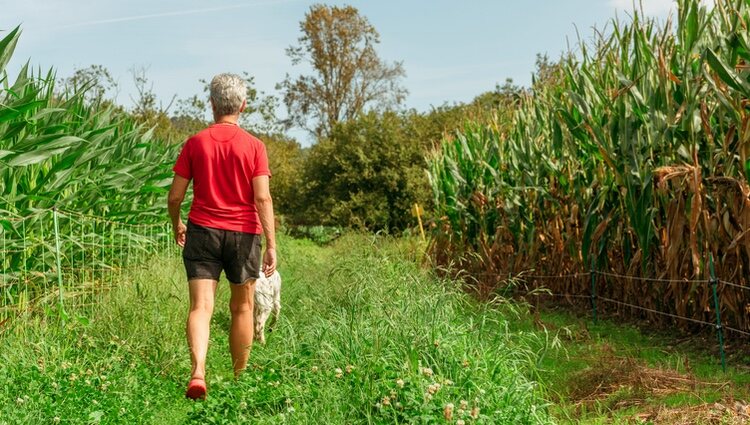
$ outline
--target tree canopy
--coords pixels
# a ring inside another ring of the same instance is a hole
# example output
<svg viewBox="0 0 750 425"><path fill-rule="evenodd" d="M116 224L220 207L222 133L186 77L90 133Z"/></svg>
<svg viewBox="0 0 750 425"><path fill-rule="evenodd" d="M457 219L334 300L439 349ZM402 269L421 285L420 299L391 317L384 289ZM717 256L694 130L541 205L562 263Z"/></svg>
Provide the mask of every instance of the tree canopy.
<svg viewBox="0 0 750 425"><path fill-rule="evenodd" d="M283 99L288 111L287 125L303 127L320 139L328 136L337 123L353 119L362 112L375 109L384 109L401 104L407 92L400 84L400 79L406 75L401 62L388 63L378 56L375 47L380 42L379 35L371 23L352 6L339 6L313 5L300 24L302 34L298 40L298 45L287 48L287 54L295 66L306 61L311 67L312 73L294 78L288 75L278 88L283 92Z"/></svg>

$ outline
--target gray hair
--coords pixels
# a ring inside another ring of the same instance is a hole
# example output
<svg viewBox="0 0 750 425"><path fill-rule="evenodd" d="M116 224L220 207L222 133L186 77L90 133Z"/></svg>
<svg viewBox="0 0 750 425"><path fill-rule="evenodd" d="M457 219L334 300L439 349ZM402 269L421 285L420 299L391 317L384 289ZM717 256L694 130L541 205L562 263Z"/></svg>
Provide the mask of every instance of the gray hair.
<svg viewBox="0 0 750 425"><path fill-rule="evenodd" d="M246 99L246 88L244 80L238 75L227 73L217 74L211 81L210 86L210 97L213 103L214 111L217 116L230 115L238 114L243 103Z"/></svg>

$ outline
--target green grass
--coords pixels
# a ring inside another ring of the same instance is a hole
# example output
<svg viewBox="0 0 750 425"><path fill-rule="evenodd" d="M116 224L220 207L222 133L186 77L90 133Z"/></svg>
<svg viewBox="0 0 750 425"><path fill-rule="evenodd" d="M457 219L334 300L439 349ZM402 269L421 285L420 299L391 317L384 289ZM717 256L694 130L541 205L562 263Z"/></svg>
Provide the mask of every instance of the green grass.
<svg viewBox="0 0 750 425"><path fill-rule="evenodd" d="M64 326L43 316L17 323L0 337L0 424L38 423L72 423L257 423L261 424L444 423L444 406L454 403L453 424L461 416L467 423L550 423L542 390L534 381L537 363L550 348L543 332L510 331L517 309L506 303L495 305L477 303L453 282L438 279L417 265L416 257L424 248L416 242L347 234L328 247L286 238L281 239L281 270L284 280L280 326L268 336L268 346L254 346L250 368L239 381L233 380L226 338L229 324L227 283L221 283L213 321L208 363L209 396L205 402L189 402L183 395L189 372L189 356L184 338L184 322L187 310L186 287L179 259L158 258L142 270L130 275L92 311L72 314L79 317ZM477 419L470 418L472 408L478 407ZM462 399L468 407L459 413Z"/></svg>
<svg viewBox="0 0 750 425"><path fill-rule="evenodd" d="M454 282L440 279L418 265L424 248L417 240L346 234L325 247L308 240L281 239L281 270L284 280L281 325L268 336L268 345L253 347L250 369L238 382L232 378L227 339L229 323L227 282L220 284L208 360L209 399L192 403L182 396L189 374L189 355L183 333L188 297L180 260L172 257L155 258L146 268L125 275L118 289L107 294L95 309L69 312L72 318L63 329L53 313L19 321L0 334L0 424L58 423L248 423L271 424L444 423L444 406L454 404L453 423L459 418L462 399L469 405L462 415L467 424L631 423L635 414L664 407L685 407L729 399L750 400L750 382L742 357L731 357L729 371L724 374L714 353L679 342L669 334L647 332L605 319L596 324L563 311L542 311L536 323L523 305L503 302L478 303ZM618 384L617 362L626 359L654 369L664 369L722 386L704 384L665 396L626 386L585 406L578 404L574 392L595 387L608 378ZM477 420L469 418L472 407L480 407Z"/></svg>

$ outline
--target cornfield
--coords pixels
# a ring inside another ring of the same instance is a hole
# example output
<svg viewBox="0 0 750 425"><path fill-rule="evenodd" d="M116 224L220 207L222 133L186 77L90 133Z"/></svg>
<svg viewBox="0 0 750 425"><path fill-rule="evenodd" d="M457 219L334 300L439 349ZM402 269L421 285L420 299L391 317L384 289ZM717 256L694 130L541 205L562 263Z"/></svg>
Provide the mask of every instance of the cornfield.
<svg viewBox="0 0 750 425"><path fill-rule="evenodd" d="M708 285L695 285L687 280L709 279L708 262L711 255L716 259L718 277L738 286L720 285L721 314L726 322L742 330L750 330L750 290L747 286L747 271L750 266L750 187L748 183L750 144L750 31L750 2L743 0L717 0L710 10L695 0L679 0L675 19L660 23L636 11L626 22L616 20L573 53L562 58L552 77L524 95L507 132L496 126L467 125L463 132L445 140L429 161L429 171L436 207L436 224L431 252L437 264L454 264L471 272L485 292L497 289L509 277L529 270L552 275L570 275L594 268L634 278L607 281L600 293L610 298L683 317L710 321L715 313ZM553 293L586 294L588 281L569 277L543 282ZM660 322L662 317L638 312L639 317ZM667 285L636 278L669 279Z"/></svg>
<svg viewBox="0 0 750 425"><path fill-rule="evenodd" d="M25 66L13 81L5 70L21 32L16 28L0 41L0 197L0 230L2 242L0 304L3 319L10 310L23 311L32 300L48 299L50 283L60 267L66 267L65 283L71 286L74 275L80 285L101 285L102 281L136 253L155 248L155 241L166 238L164 200L172 175L170 167L179 147L166 145L152 139L151 133L111 105L86 103L84 96L87 87L56 89L54 72L34 72ZM62 262L55 261L54 251L62 252ZM60 235L59 248L55 246L53 234ZM56 232L53 218L58 219Z"/></svg>

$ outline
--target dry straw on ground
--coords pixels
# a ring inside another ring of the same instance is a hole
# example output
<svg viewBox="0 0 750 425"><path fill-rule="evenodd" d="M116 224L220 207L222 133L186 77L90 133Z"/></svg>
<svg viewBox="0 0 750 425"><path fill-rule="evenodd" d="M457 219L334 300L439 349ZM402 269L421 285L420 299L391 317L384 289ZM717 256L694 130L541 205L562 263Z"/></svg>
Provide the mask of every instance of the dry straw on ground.
<svg viewBox="0 0 750 425"><path fill-rule="evenodd" d="M745 402L727 398L719 402L672 408L661 406L653 406L653 400L676 394L698 394L700 390L710 386L719 391L730 384L723 382L707 382L698 379L690 373L683 373L667 369L648 366L633 358L611 355L604 356L592 361L591 366L579 372L575 378L570 380L572 384L568 396L579 413L590 410L595 406L604 406L613 412L623 409L641 406L640 412L632 417L632 423L673 424L750 424L750 406Z"/></svg>

